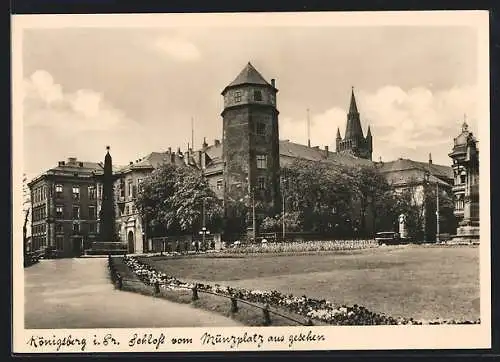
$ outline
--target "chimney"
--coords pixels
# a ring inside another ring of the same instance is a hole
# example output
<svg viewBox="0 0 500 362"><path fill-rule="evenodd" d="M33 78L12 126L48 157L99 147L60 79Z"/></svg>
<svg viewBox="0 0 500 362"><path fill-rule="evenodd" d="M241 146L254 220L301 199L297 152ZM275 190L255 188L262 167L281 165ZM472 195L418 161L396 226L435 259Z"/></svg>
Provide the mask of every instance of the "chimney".
<svg viewBox="0 0 500 362"><path fill-rule="evenodd" d="M168 152L170 155L171 151L171 147L168 147Z"/></svg>
<svg viewBox="0 0 500 362"><path fill-rule="evenodd" d="M79 167L83 167L83 162L79 162L78 165L79 163Z"/></svg>
<svg viewBox="0 0 500 362"><path fill-rule="evenodd" d="M69 157L68 160L68 164L73 164L75 163L77 159L74 157Z"/></svg>
<svg viewBox="0 0 500 362"><path fill-rule="evenodd" d="M325 158L328 158L329 154L329 147L327 144L325 147Z"/></svg>
<svg viewBox="0 0 500 362"><path fill-rule="evenodd" d="M204 149L209 146L208 145L206 142L206 138L204 136L202 147Z"/></svg>
<svg viewBox="0 0 500 362"><path fill-rule="evenodd" d="M133 161L131 161L130 160L129 165L133 165Z"/></svg>
<svg viewBox="0 0 500 362"><path fill-rule="evenodd" d="M275 79L271 79L271 83L272 87L276 88L275 83L276 85L276 83Z"/></svg>
<svg viewBox="0 0 500 362"><path fill-rule="evenodd" d="M180 147L178 147L177 150L177 154L181 155L182 153Z"/></svg>
<svg viewBox="0 0 500 362"><path fill-rule="evenodd" d="M58 164L58 166L64 166L65 165L65 161L59 161Z"/></svg>
<svg viewBox="0 0 500 362"><path fill-rule="evenodd" d="M429 154L429 162L428 160L429 164L432 164L432 156L430 152Z"/></svg>
<svg viewBox="0 0 500 362"><path fill-rule="evenodd" d="M215 146L219 146L220 144L220 140L216 139L215 138L214 143Z"/></svg>

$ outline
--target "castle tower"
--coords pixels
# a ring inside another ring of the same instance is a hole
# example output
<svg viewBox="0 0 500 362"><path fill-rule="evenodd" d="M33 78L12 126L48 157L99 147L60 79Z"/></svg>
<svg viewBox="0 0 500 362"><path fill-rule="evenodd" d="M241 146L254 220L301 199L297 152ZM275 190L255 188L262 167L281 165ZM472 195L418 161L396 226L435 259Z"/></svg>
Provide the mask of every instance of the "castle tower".
<svg viewBox="0 0 500 362"><path fill-rule="evenodd" d="M225 185L224 200L226 215L230 217L235 215L235 204L242 201L251 209L249 215L253 212L253 204L258 219L279 212L280 202L279 177L280 167L279 152L278 111L276 107L276 90L274 78L269 84L250 62L249 62L232 83L225 87L222 93L224 100L224 108L221 115L223 119L223 144L224 176Z"/></svg>
<svg viewBox="0 0 500 362"><path fill-rule="evenodd" d="M462 126L462 131L454 140L454 146L449 156L453 161L452 167L454 172L454 182L453 191L455 195L455 208L454 213L458 220L459 224L455 241L479 241L479 151L477 147L477 140L469 130L466 121Z"/></svg>
<svg viewBox="0 0 500 362"><path fill-rule="evenodd" d="M364 137L360 120L360 114L358 110L354 93L354 90L352 89L349 111L347 117L346 129L344 139L341 138L339 129L338 129L336 140L336 151L340 153L349 153L357 157L371 160L373 148L372 145L372 137L370 127L368 130L366 138Z"/></svg>

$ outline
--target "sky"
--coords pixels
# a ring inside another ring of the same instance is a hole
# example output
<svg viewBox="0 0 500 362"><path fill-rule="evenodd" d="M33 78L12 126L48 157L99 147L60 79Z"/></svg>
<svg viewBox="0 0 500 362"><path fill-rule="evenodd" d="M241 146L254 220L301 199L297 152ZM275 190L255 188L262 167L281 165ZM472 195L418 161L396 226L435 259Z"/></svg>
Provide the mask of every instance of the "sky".
<svg viewBox="0 0 500 362"><path fill-rule="evenodd" d="M210 27L128 27L24 29L22 42L24 172L31 178L56 165L58 161L73 157L86 161L102 161L108 144L115 164L126 164L155 151L166 151L168 147L186 149L191 140L191 126L193 122L195 149L200 149L204 136L209 144L222 137L222 91L250 61L267 80L276 78L280 138L307 145L307 110L309 108L311 145L334 149L337 126L343 137L352 86L355 92L364 133L370 124L373 137L373 160L389 161L402 157L426 162L431 152L434 163L449 165L452 161L448 156L465 116L472 132L477 133L478 119L478 82L477 33L475 28L462 26L362 26L273 27L270 22L268 26Z"/></svg>

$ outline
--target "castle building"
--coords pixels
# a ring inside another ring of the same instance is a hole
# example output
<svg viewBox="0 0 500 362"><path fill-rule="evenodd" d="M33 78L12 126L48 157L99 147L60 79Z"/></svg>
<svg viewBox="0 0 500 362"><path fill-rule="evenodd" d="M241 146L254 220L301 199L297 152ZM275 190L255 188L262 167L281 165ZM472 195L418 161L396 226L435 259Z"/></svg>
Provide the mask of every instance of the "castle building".
<svg viewBox="0 0 500 362"><path fill-rule="evenodd" d="M122 242L126 244L129 253L147 252L155 249L147 233L147 220L142 220L135 206L135 201L143 180L160 165L167 163L195 168L203 173L216 195L223 200L226 217L234 216L241 205L247 208L247 218L254 210L258 219L279 213L281 208L280 170L297 159L329 163L332 167L345 166L376 166L396 190L416 185L418 190L423 189L426 172L431 174L430 182L438 183L445 188L453 183L453 171L468 170L469 189L456 184L456 194L474 195L477 165L468 158L477 154L470 137L462 135L455 139L455 149L450 155L454 160L454 168L402 159L385 163L372 161L373 144L370 126L364 136L355 96L352 89L344 139L337 128L336 152L330 151L328 147L310 146L279 139L277 96L278 90L274 79L267 81L249 62L233 81L222 90L224 105L221 113L223 128L222 141L216 140L210 145L204 140L200 148L194 151L194 144L185 150L154 152L123 167L113 167L113 196L115 207L116 232ZM99 236L98 225L103 194L102 185L104 167L102 163L79 162L73 158L28 183L31 191L33 251L51 245L64 256L78 255ZM472 202L470 207L464 215L464 223L475 224L477 203ZM364 222L366 233L373 233L373 215L367 213ZM247 225L252 225L252 220L247 219ZM456 214L461 216L461 211L457 208Z"/></svg>
<svg viewBox="0 0 500 362"><path fill-rule="evenodd" d="M366 137L364 137L360 120L360 114L358 110L354 93L354 89L352 89L349 110L347 116L347 123L344 138L341 137L339 128L337 129L336 144L336 151L340 153L349 153L356 157L372 160L372 153L373 149L372 142L372 136L370 128L369 126L368 128Z"/></svg>
<svg viewBox="0 0 500 362"><path fill-rule="evenodd" d="M460 241L479 242L479 150L477 146L478 142L474 136L469 130L466 121L462 126L462 131L454 140L454 146L449 156L453 161L452 170L453 168L454 182L453 191L455 195L455 208L454 213L458 220L459 226L454 241Z"/></svg>

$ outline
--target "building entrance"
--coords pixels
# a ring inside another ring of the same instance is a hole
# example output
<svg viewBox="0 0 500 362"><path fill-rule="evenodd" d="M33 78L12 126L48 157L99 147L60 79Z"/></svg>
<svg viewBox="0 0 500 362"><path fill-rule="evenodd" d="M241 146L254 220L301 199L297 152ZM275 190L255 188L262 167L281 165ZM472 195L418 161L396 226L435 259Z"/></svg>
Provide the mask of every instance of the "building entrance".
<svg viewBox="0 0 500 362"><path fill-rule="evenodd" d="M76 237L72 239L72 254L74 257L78 257L82 255L82 246L83 242L81 237Z"/></svg>
<svg viewBox="0 0 500 362"><path fill-rule="evenodd" d="M134 235L132 231L129 231L128 234L127 238L128 240L128 251L129 253L133 253L135 252L134 243Z"/></svg>

